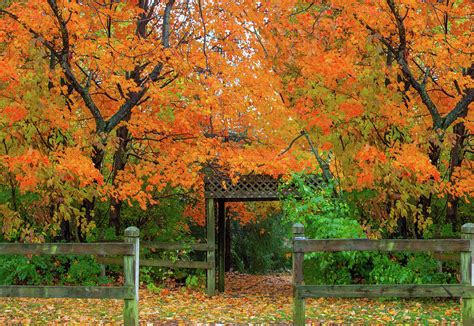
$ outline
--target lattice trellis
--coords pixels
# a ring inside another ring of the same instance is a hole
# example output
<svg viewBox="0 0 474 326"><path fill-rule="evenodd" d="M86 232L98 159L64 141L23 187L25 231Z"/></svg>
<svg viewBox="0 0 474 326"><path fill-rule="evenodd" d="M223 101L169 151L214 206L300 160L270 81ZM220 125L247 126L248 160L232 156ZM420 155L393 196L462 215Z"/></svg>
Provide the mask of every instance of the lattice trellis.
<svg viewBox="0 0 474 326"><path fill-rule="evenodd" d="M245 175L240 177L238 181L234 184L229 177L219 175L215 175L205 178L205 197L208 198L222 199L230 201L248 201L271 200L279 200L281 194L279 190L279 187L282 182L280 178L274 178L270 175L257 174L253 175ZM308 185L313 186L319 185L321 181L317 176L310 176L307 180ZM289 190L291 193L291 188L290 186Z"/></svg>

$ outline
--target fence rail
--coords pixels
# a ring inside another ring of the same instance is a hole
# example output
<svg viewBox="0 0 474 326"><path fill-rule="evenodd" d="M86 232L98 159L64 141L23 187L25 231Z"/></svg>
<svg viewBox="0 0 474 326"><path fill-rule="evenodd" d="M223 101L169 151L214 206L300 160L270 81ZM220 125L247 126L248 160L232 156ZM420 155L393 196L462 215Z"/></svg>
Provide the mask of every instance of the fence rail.
<svg viewBox="0 0 474 326"><path fill-rule="evenodd" d="M417 285L405 284L398 285L325 285L321 286L311 285L302 285L297 287L297 297L301 298L322 297L361 298L394 297L414 298L419 297L447 297L454 298L458 297L469 298L474 298L474 290L472 286L457 284L437 285L415 284Z"/></svg>
<svg viewBox="0 0 474 326"><path fill-rule="evenodd" d="M216 246L213 242L205 243L189 243L167 242L154 242L144 241L139 243L141 248L161 250L169 251L172 250L185 250L206 252L206 257L204 261L171 260L161 259L155 259L151 258L147 259L139 259L139 266L173 268L204 269L207 273L207 280L206 293L211 296L215 294L215 271L216 267L215 262L215 254ZM119 265L123 265L123 261L116 257L104 257L104 255L97 255L96 260L101 264L105 265L110 264Z"/></svg>
<svg viewBox="0 0 474 326"><path fill-rule="evenodd" d="M368 298L387 297L403 297L407 298L420 297L462 297L462 323L467 326L474 325L474 264L474 224L470 223L466 224L462 227L462 239L416 240L403 239L391 240L345 239L312 240L304 238L304 225L298 223L293 226L293 321L295 325L305 325L305 299L321 297L343 297L347 298L364 297ZM461 269L461 284L426 284L362 285L305 285L303 270L304 254L310 252L339 252L342 251L373 251L392 252L396 251L417 252L447 253L456 252L460 253Z"/></svg>
<svg viewBox="0 0 474 326"><path fill-rule="evenodd" d="M139 264L141 266L155 267L178 268L203 269L211 269L215 266L211 263L206 261L173 261L157 259L140 259ZM119 258L111 257L97 257L96 259L98 263L105 264L110 264L123 265L123 261Z"/></svg>
<svg viewBox="0 0 474 326"><path fill-rule="evenodd" d="M30 254L39 255L134 255L134 251L133 244L121 243L45 243L37 244L15 243L0 243L0 254L5 255L26 255Z"/></svg>
<svg viewBox="0 0 474 326"><path fill-rule="evenodd" d="M215 244L199 243L181 243L161 242L141 242L141 247L144 248L154 249L171 250L184 250L205 251L212 251L216 249Z"/></svg>
<svg viewBox="0 0 474 326"><path fill-rule="evenodd" d="M31 254L38 255L122 255L124 259L120 262L124 267L124 278L125 282L124 286L118 287L80 286L28 286L22 285L16 286L0 286L0 297L70 298L123 299L124 303L123 315L125 326L138 325L138 272L139 250L139 230L134 227L130 227L125 230L125 243L56 243L34 244L12 243L0 243L0 255L27 255Z"/></svg>
<svg viewBox="0 0 474 326"><path fill-rule="evenodd" d="M193 261L177 260L155 259L139 259L139 265L142 266L154 267L177 268L204 269L210 270L215 267L213 262L209 261ZM213 252L216 248L215 244L199 243L188 243L166 242L140 242L140 247L142 248L164 250L185 250L198 251ZM115 257L104 257L104 255L100 255L96 257L97 263L106 264L123 265L123 261L119 258Z"/></svg>
<svg viewBox="0 0 474 326"><path fill-rule="evenodd" d="M107 298L112 299L134 299L135 297L133 287L112 287L90 286L22 286L0 286L0 297L17 297L40 298L90 298L103 299Z"/></svg>
<svg viewBox="0 0 474 326"><path fill-rule="evenodd" d="M297 239L294 242L293 252L329 252L352 251L375 251L392 252L399 251L422 252L430 251L431 252L470 252L470 241L461 239L424 240L405 239L387 240L352 239L311 240L301 240Z"/></svg>

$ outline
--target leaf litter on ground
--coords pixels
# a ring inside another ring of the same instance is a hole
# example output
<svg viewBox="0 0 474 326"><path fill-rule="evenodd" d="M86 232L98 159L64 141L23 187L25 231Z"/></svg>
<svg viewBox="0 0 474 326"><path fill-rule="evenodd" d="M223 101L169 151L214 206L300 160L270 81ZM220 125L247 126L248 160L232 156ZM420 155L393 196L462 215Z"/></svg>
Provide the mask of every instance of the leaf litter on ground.
<svg viewBox="0 0 474 326"><path fill-rule="evenodd" d="M253 325L258 324L291 325L292 311L292 299L291 276L287 274L265 275L250 275L234 273L226 273L226 291L213 297L207 297L203 290L194 290L177 286L157 292L140 289L140 322L144 325L233 325L238 324ZM378 300L360 299L318 298L306 300L306 311L307 323L314 325L428 325L457 325L460 321L460 305L458 300L400 300L382 299ZM0 324L21 325L62 325L85 324L114 325L123 323L122 314L123 300L4 298L0 298Z"/></svg>

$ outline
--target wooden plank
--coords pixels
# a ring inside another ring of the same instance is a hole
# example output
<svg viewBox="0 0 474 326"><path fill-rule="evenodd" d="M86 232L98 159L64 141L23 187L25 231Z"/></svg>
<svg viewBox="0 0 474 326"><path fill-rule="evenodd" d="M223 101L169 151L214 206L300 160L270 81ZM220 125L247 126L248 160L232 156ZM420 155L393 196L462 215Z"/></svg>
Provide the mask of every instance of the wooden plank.
<svg viewBox="0 0 474 326"><path fill-rule="evenodd" d="M461 261L461 267L460 271L461 275L461 283L467 286L474 284L474 278L472 264L474 261L473 257L474 253L474 223L466 223L461 228L461 237L466 240L470 241L471 247L471 252L461 253L460 257ZM474 298L467 298L462 300L461 310L462 322L463 325L474 325Z"/></svg>
<svg viewBox="0 0 474 326"><path fill-rule="evenodd" d="M124 325L127 326L139 326L138 298L138 270L136 265L135 260L140 258L133 256L123 256L124 272L124 278L125 286L130 287L134 289L132 298L125 299L124 310L123 309ZM128 227L124 233L124 242L130 244L134 247L136 256L138 253L139 231L137 227Z"/></svg>
<svg viewBox="0 0 474 326"><path fill-rule="evenodd" d="M112 299L119 299L134 298L134 292L133 287L110 287L88 286L22 286L0 286L0 297L18 297L41 298L98 298L103 299L107 298Z"/></svg>
<svg viewBox="0 0 474 326"><path fill-rule="evenodd" d="M460 262L460 254L458 253L442 253L436 252L434 253L433 254L433 258L439 261L445 261Z"/></svg>
<svg viewBox="0 0 474 326"><path fill-rule="evenodd" d="M320 286L312 285L305 285L297 286L297 298L304 298L334 297L349 298L353 298L364 297L368 298L383 297L459 297L469 298L474 297L474 287L459 284L439 285L398 285L324 285Z"/></svg>
<svg viewBox="0 0 474 326"><path fill-rule="evenodd" d="M443 252L464 252L469 251L469 241L460 239L440 240L435 239L425 240L404 239L390 240L347 239L329 239L325 240L296 240L294 243L294 252L328 252L351 251L420 251Z"/></svg>
<svg viewBox="0 0 474 326"><path fill-rule="evenodd" d="M305 325L305 300L298 297L297 292L298 286L304 285L303 261L304 263L304 253L298 252L294 252L292 255L292 278L293 290L293 323L297 326L301 326ZM299 238L304 238L304 227L301 223L297 223L292 226L293 236L293 241Z"/></svg>
<svg viewBox="0 0 474 326"><path fill-rule="evenodd" d="M211 262L201 261L174 261L176 262L170 261L160 260L148 259L140 260L140 265L143 266L165 267L174 268L180 268L203 269L211 269L215 266Z"/></svg>
<svg viewBox="0 0 474 326"><path fill-rule="evenodd" d="M159 242L141 242L141 247L146 248L152 249L167 250L185 250L204 251L208 251L215 250L215 244L199 243L181 243Z"/></svg>
<svg viewBox="0 0 474 326"><path fill-rule="evenodd" d="M134 255L133 245L124 243L46 243L38 244L16 243L0 243L0 255L26 255L30 254L39 255Z"/></svg>
<svg viewBox="0 0 474 326"><path fill-rule="evenodd" d="M154 259L140 259L139 263L141 267L142 266L157 267L181 268L204 269L209 269L213 268L213 264L205 261L170 261ZM97 257L96 259L98 263L104 264L108 264L119 265L123 266L123 259L119 258L111 257Z"/></svg>

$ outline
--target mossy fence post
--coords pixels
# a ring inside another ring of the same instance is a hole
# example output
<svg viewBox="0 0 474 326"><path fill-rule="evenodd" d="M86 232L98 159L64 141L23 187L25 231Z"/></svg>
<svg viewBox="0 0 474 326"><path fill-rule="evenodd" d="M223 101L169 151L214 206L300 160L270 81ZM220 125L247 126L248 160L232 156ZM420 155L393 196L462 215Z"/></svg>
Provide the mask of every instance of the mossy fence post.
<svg viewBox="0 0 474 326"><path fill-rule="evenodd" d="M467 223L462 226L461 231L462 235L462 239L470 240L470 251L461 253L461 282L462 284L474 286L474 264L473 266L474 258L474 223ZM462 299L462 324L466 326L470 326L474 325L474 298L468 297L470 298L464 297Z"/></svg>
<svg viewBox="0 0 474 326"><path fill-rule="evenodd" d="M294 252L294 242L293 244L293 263L292 267L293 287L293 321L294 325L298 326L305 325L305 300L300 298L297 292L297 286L304 284L303 266L304 256L304 252ZM296 239L300 240L305 239L304 234L304 227L302 223L297 223L293 225L293 243Z"/></svg>
<svg viewBox="0 0 474 326"><path fill-rule="evenodd" d="M134 256L124 256L124 274L125 286L132 287L134 294L134 299L125 299L124 316L124 322L125 326L134 326L139 325L138 300L139 272L139 229L133 226L126 228L124 235L124 243L132 243L134 246Z"/></svg>

